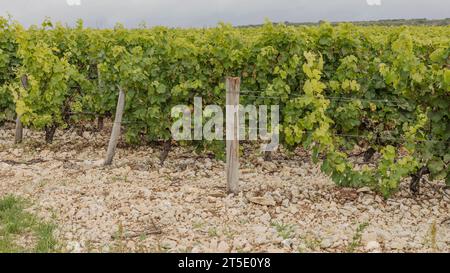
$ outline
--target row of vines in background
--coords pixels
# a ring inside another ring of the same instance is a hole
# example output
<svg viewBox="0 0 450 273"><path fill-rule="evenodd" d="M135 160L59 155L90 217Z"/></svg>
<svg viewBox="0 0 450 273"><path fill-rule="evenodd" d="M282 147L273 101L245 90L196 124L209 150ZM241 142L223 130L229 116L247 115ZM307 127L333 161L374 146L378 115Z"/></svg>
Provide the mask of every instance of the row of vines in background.
<svg viewBox="0 0 450 273"><path fill-rule="evenodd" d="M334 27L326 23L316 27L294 27L267 23L261 28L234 28L225 24L205 29L172 29L161 27L146 29L126 29L118 24L114 29L104 30L84 28L81 21L75 27L71 28L45 21L42 26L26 29L10 20L0 19L0 122L19 116L24 126L46 131L47 141L51 142L56 128L64 128L79 121L112 116L120 87L127 93L124 118L126 142L142 143L154 140L169 140L172 121L170 115L171 107L179 104L192 105L195 96L203 97L203 104L225 105L225 92L224 79L228 76L241 76L242 104L254 104L281 105L281 143L288 148L303 146L311 150L314 159L322 158L322 168L337 184L345 186L370 186L387 196L397 189L401 179L412 176L411 188L415 191L422 175L429 174L431 179L445 179L450 186L450 27L357 27L350 24L343 24ZM363 163L357 163L351 158L356 146L365 150ZM374 155L379 155L375 164L367 164ZM213 143L202 144L214 149ZM22 84L24 76L27 80L27 85Z"/></svg>

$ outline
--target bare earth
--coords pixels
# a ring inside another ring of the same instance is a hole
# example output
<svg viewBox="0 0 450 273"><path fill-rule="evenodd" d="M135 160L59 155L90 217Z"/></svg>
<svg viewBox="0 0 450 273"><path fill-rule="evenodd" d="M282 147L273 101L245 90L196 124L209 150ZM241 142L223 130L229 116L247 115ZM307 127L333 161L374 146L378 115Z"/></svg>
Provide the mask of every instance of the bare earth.
<svg viewBox="0 0 450 273"><path fill-rule="evenodd" d="M14 145L13 128L2 128L0 132L0 196L12 194L27 198L33 202L32 210L57 224L57 236L62 243L64 251L73 252L309 252L450 252L450 200L444 191L442 183L424 184L420 197L414 197L408 192L406 182L396 195L386 200L367 189L354 190L337 187L313 164L299 154L284 159L278 154L272 162L264 162L259 152L246 152L241 158L241 181L242 193L238 196L226 195L224 164L184 148L174 148L162 167L159 162L159 147L120 147L112 167L101 167L107 143L108 130L97 134L86 132L80 137L74 131L58 132L52 145L45 145L43 134L26 130L24 144Z"/></svg>

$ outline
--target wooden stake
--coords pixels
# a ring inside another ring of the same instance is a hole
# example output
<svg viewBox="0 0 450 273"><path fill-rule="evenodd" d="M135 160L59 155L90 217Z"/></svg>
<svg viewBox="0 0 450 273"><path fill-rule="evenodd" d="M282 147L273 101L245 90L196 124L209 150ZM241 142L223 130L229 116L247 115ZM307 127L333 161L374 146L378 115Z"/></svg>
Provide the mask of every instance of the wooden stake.
<svg viewBox="0 0 450 273"><path fill-rule="evenodd" d="M106 158L104 164L106 166L111 165L114 157L118 141L120 136L121 126L122 119L125 106L125 101L126 95L122 88L120 86L119 89L119 96L116 111L115 118L108 147Z"/></svg>
<svg viewBox="0 0 450 273"><path fill-rule="evenodd" d="M18 114L16 118L15 137L15 143L18 144L22 142L23 140L23 125L21 121L21 116L19 115ZM28 89L28 79L26 75L23 75L21 78L21 82L24 89Z"/></svg>
<svg viewBox="0 0 450 273"><path fill-rule="evenodd" d="M23 125L20 119L20 118L19 114L16 119L15 136L15 143L18 144L22 142L23 138Z"/></svg>
<svg viewBox="0 0 450 273"><path fill-rule="evenodd" d="M239 181L239 115L238 111L239 107L240 78L236 77L226 79L226 165L227 187L229 193L237 194L239 191L238 179Z"/></svg>
<svg viewBox="0 0 450 273"><path fill-rule="evenodd" d="M102 131L104 127L104 117L102 116L98 116L97 119L97 131Z"/></svg>

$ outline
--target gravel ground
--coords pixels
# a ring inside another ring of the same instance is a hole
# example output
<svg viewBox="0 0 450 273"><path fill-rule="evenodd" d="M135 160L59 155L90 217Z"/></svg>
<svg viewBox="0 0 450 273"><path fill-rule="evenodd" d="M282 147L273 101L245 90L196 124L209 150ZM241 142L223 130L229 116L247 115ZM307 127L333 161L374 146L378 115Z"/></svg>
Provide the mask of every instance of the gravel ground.
<svg viewBox="0 0 450 273"><path fill-rule="evenodd" d="M421 196L412 197L405 183L397 194L386 200L365 188L357 190L337 187L321 173L319 167L309 162L307 158L298 153L287 159L277 154L272 162L265 162L257 152L246 152L241 159L241 179L242 193L237 196L226 195L224 164L184 148L176 148L170 153L163 167L159 163L159 147L120 147L112 167L101 167L109 131L93 134L85 131L81 136L72 131L58 132L52 145L43 144L43 134L26 130L24 144L13 145L13 128L2 128L0 132L0 195L13 194L33 200L32 210L44 218L53 220L57 226L57 236L62 243L65 251L74 252L351 252L450 252L450 199L443 192L443 183L428 183L423 186Z"/></svg>

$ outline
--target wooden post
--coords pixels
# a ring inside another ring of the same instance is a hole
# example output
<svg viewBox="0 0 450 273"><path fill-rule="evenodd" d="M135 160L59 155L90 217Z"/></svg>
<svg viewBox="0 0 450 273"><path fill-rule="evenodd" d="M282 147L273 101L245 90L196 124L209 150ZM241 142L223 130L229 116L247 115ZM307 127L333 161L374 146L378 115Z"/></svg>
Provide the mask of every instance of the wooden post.
<svg viewBox="0 0 450 273"><path fill-rule="evenodd" d="M15 134L15 143L18 144L22 142L23 138L23 125L20 119L20 118L19 114L16 119Z"/></svg>
<svg viewBox="0 0 450 273"><path fill-rule="evenodd" d="M104 126L104 117L102 116L98 116L97 119L97 131L102 131Z"/></svg>
<svg viewBox="0 0 450 273"><path fill-rule="evenodd" d="M21 116L18 114L16 118L15 137L15 143L18 144L22 142L23 140L23 125L21 121ZM26 75L23 75L21 78L21 82L24 89L28 89L28 79Z"/></svg>
<svg viewBox="0 0 450 273"><path fill-rule="evenodd" d="M229 193L237 194L239 191L239 187L238 183L239 177L239 105L240 81L240 77L230 77L226 79L226 165L227 187Z"/></svg>
<svg viewBox="0 0 450 273"><path fill-rule="evenodd" d="M98 131L102 131L104 127L104 117L103 115L99 115L98 117L97 115L97 129ZM103 90L102 88L103 86L99 69L98 68L98 64L96 65L97 73L97 81L98 79L97 85L99 90Z"/></svg>
<svg viewBox="0 0 450 273"><path fill-rule="evenodd" d="M125 106L125 101L126 95L122 88L120 86L119 89L119 96L116 111L115 118L108 147L106 158L104 164L106 166L111 165L114 157L118 141L120 136L121 126L122 119Z"/></svg>

